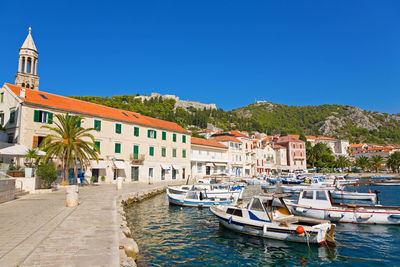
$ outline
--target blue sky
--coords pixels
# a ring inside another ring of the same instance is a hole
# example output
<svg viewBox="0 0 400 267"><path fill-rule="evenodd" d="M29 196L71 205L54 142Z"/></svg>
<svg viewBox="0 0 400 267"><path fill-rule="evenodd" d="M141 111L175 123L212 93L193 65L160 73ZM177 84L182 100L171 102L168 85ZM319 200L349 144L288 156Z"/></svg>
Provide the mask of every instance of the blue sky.
<svg viewBox="0 0 400 267"><path fill-rule="evenodd" d="M176 94L181 98L216 104L220 107L228 110L252 103L256 99L291 105L346 104L381 112L400 113L400 1L235 1L231 0L193 1L189 0L179 1L11 1L0 1L0 63L0 82L13 82L17 69L18 53L31 25L32 34L39 52L38 73L41 77L40 90L65 95L114 95L158 92L164 94Z"/></svg>

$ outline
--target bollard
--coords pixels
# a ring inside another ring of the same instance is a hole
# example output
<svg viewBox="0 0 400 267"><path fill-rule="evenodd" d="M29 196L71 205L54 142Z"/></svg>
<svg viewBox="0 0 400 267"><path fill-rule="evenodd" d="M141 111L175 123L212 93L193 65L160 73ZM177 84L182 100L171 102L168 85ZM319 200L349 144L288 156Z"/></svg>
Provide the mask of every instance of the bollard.
<svg viewBox="0 0 400 267"><path fill-rule="evenodd" d="M79 194L78 196L79 189L77 185L71 185L66 187L66 206L69 207L74 207L78 206L79 198Z"/></svg>
<svg viewBox="0 0 400 267"><path fill-rule="evenodd" d="M123 177L118 177L117 180L117 190L118 190L122 189Z"/></svg>

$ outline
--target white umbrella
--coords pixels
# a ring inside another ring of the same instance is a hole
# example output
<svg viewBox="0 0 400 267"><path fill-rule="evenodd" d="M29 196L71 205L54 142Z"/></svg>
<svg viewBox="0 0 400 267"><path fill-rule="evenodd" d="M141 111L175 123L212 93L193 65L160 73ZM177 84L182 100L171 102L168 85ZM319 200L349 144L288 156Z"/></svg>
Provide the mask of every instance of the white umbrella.
<svg viewBox="0 0 400 267"><path fill-rule="evenodd" d="M19 156L23 156L27 154L27 152L30 148L26 146L17 144L1 149L0 150L0 155ZM36 148L37 152L37 153L39 156L43 156L47 154L46 153Z"/></svg>

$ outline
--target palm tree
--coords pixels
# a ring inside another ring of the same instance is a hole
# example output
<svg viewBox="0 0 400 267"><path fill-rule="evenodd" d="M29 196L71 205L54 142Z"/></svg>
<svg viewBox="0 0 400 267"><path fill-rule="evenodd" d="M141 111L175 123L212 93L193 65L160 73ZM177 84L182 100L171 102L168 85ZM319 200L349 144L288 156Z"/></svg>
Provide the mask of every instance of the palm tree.
<svg viewBox="0 0 400 267"><path fill-rule="evenodd" d="M82 168L88 165L90 159L94 159L98 162L98 153L100 153L99 148L93 149L95 146L95 141L93 135L89 133L95 129L93 128L83 129L80 125L80 121L84 118L80 116L71 116L68 114L64 115L56 114L55 116L59 122L55 121L55 128L47 125L41 127L49 129L52 133L43 140L41 147L47 153L41 160L45 162L52 158L56 158L56 166L59 166L60 162L63 170L63 175L62 184L68 184L69 169L72 165L74 169L75 179L77 176L77 168L76 163L80 162Z"/></svg>
<svg viewBox="0 0 400 267"><path fill-rule="evenodd" d="M380 155L375 155L370 158L370 166L376 171L374 172L378 172L378 170L382 165L384 162L384 158Z"/></svg>
<svg viewBox="0 0 400 267"><path fill-rule="evenodd" d="M399 170L400 164L400 152L398 151L397 151L393 153L387 158L386 165L391 168L393 172L397 172Z"/></svg>
<svg viewBox="0 0 400 267"><path fill-rule="evenodd" d="M314 168L317 161L317 155L315 150L314 147L308 146L306 146L306 157L307 163L311 165Z"/></svg>
<svg viewBox="0 0 400 267"><path fill-rule="evenodd" d="M365 156L360 156L360 157L356 159L356 166L361 168L364 173L364 170L368 167L370 162L369 163L369 158Z"/></svg>
<svg viewBox="0 0 400 267"><path fill-rule="evenodd" d="M39 158L38 151L36 148L29 148L24 156L24 157L27 161L26 162L28 166L29 167L33 167L34 164L35 166Z"/></svg>
<svg viewBox="0 0 400 267"><path fill-rule="evenodd" d="M336 159L335 163L335 167L339 168L343 170L347 167L351 166L351 163L349 159L345 156L340 156Z"/></svg>

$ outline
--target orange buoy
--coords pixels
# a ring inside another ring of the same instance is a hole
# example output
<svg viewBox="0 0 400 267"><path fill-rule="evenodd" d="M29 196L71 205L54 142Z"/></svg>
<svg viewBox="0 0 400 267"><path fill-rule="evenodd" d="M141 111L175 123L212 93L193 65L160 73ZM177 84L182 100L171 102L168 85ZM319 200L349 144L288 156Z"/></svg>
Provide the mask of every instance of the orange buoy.
<svg viewBox="0 0 400 267"><path fill-rule="evenodd" d="M371 190L372 189L369 189L369 193L372 193Z"/></svg>
<svg viewBox="0 0 400 267"><path fill-rule="evenodd" d="M299 234L303 234L304 232L304 228L302 226L298 226L296 229L296 232Z"/></svg>

